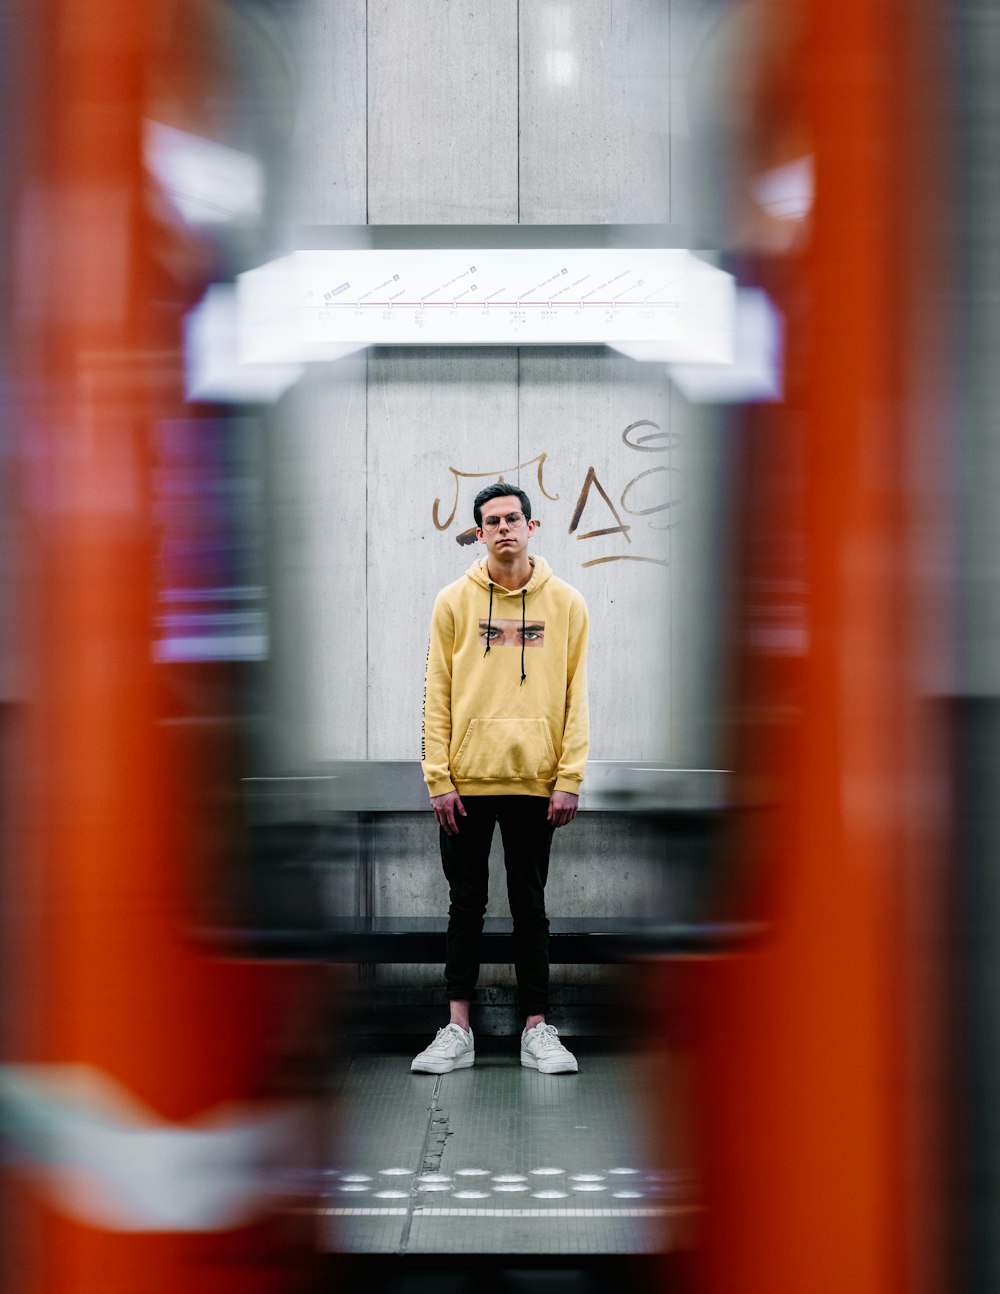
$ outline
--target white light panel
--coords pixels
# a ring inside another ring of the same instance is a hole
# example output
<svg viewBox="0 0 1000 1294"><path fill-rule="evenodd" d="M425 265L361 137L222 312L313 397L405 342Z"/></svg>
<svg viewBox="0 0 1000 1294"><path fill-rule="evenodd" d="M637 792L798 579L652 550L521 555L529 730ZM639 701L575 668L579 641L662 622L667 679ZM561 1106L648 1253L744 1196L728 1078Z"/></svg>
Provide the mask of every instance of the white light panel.
<svg viewBox="0 0 1000 1294"><path fill-rule="evenodd" d="M685 249L577 248L560 249L379 249L298 251L238 277L241 355L244 363L329 361L366 345L605 345L645 348L660 361L730 364L733 357L735 285L733 278Z"/></svg>

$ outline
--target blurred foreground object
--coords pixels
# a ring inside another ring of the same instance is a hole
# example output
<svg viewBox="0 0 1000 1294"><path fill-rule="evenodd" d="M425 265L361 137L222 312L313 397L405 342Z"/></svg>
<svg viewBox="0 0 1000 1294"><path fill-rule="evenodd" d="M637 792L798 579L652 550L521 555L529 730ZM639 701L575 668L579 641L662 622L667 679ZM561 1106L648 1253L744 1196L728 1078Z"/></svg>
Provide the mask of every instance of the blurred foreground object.
<svg viewBox="0 0 1000 1294"><path fill-rule="evenodd" d="M5 503L18 550L3 553L20 651L19 700L4 713L4 1053L0 1081L11 1151L4 1181L3 1289L14 1294L219 1294L292 1289L297 1265L293 1237L277 1235L271 1196L277 1167L294 1153L301 1115L277 1093L275 1039L293 981L280 969L223 962L187 937L211 853L205 787L232 774L207 725L171 726L166 667L153 662L159 532L155 510L156 428L183 400L180 314L206 253L179 235L166 253L143 161L145 98L154 79L168 87L187 49L166 40L199 6L108 0L45 0L8 18L6 98L12 146L3 191L7 304L4 322ZM200 47L201 67L183 69L187 94L197 73L212 77L211 53Z"/></svg>
<svg viewBox="0 0 1000 1294"><path fill-rule="evenodd" d="M689 1028L697 1056L705 1205L698 1286L715 1294L843 1294L944 1289L949 1201L944 1197L945 976L948 756L940 694L948 675L947 607L934 579L948 543L946 452L948 302L944 156L934 149L934 112L946 107L947 83L931 6L887 0L765 2L734 5L718 74L728 143L728 245L742 260L741 280L760 282L787 319L786 402L742 412L744 505L736 712L732 916L770 929L756 949L690 968ZM789 221L762 203L762 180L806 159L810 179Z"/></svg>

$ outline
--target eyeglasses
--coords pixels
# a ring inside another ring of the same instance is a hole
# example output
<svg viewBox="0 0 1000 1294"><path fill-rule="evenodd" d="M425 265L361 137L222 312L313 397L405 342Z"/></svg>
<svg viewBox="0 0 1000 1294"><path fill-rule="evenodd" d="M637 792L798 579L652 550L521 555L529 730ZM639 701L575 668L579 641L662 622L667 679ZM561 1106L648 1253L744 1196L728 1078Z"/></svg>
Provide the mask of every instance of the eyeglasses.
<svg viewBox="0 0 1000 1294"><path fill-rule="evenodd" d="M491 516L483 518L483 528L487 530L494 530L498 528L503 520L509 527L513 528L520 524L524 519L523 513L513 512L503 517Z"/></svg>

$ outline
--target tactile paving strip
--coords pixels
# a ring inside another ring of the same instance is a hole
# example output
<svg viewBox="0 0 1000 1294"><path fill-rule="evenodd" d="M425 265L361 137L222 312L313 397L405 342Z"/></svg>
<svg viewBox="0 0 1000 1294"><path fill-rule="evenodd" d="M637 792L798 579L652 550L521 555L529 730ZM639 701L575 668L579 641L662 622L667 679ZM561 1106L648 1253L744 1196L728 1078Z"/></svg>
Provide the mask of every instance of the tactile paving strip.
<svg viewBox="0 0 1000 1294"><path fill-rule="evenodd" d="M412 1222L409 1240L410 1252L484 1252L611 1253L646 1252L662 1247L668 1207L653 1165L642 1160L643 1133L641 1061L623 1054L581 1055L578 1075L545 1075L520 1066L515 1039L510 1056L487 1056L471 1070L444 1075L438 1099L448 1111L450 1132L444 1166L456 1174L473 1167L490 1169L491 1198L460 1213L455 1200L434 1199ZM638 1179L643 1181L641 1197L617 1198L612 1194ZM634 1168L635 1173L609 1173L620 1168Z"/></svg>
<svg viewBox="0 0 1000 1294"><path fill-rule="evenodd" d="M582 1057L579 1075L546 1076L520 1067L516 1054L480 1057L475 1068L440 1076L410 1074L407 1055L360 1057L350 1068L343 1095L336 1168L331 1170L322 1206L330 1247L354 1252L599 1254L648 1252L668 1248L671 1215L688 1210L689 1194L674 1172L643 1159L649 1141L644 1127L642 1063L632 1056L601 1054Z"/></svg>

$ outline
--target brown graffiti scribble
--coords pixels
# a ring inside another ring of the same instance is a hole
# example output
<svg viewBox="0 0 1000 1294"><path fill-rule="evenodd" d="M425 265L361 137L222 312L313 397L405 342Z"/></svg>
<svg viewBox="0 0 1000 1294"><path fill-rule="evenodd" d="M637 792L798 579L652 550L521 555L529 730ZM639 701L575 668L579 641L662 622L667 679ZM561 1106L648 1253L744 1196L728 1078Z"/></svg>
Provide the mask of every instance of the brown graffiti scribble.
<svg viewBox="0 0 1000 1294"><path fill-rule="evenodd" d="M628 527L623 528L619 526L615 526L590 531L578 535L576 539L581 540L622 532L628 529ZM627 534L625 538L629 538Z"/></svg>
<svg viewBox="0 0 1000 1294"><path fill-rule="evenodd" d="M453 507L447 518L442 522L440 518L441 498L435 498L432 508L432 518L435 528L441 531L447 530L453 522L457 511L460 495L460 479L493 479L504 482L507 473L523 470L537 463L537 479L539 490L544 497L552 501L557 501L561 496L557 494L550 494L545 487L543 477L544 465L547 459L547 453L543 452L530 460L505 469L500 472L491 471L474 473L463 472L452 466L447 469L455 479L455 493Z"/></svg>
<svg viewBox="0 0 1000 1294"><path fill-rule="evenodd" d="M435 528L442 531L447 529L454 519L457 509L459 498L459 483L458 478L461 474L454 468L449 466L448 470L455 476L455 499L452 510L447 519L442 523L439 518L439 512L440 498L435 498L432 507L432 518Z"/></svg>
<svg viewBox="0 0 1000 1294"><path fill-rule="evenodd" d="M641 509L632 509L626 502L626 497L631 489L642 479L656 473L676 473L678 469L663 465L646 470L634 477L625 487L621 496L621 505L626 512L634 516L649 516L669 509L677 505L678 500L672 499ZM650 529L661 530L672 528L672 525L662 526L655 526L650 522Z"/></svg>
<svg viewBox="0 0 1000 1294"><path fill-rule="evenodd" d="M639 452L653 453L666 452L677 443L677 436L672 432L662 430L657 423L650 420L639 420L629 425L623 430L622 439L627 446ZM641 427L649 427L654 429L652 433L631 439L629 434ZM652 444L646 442L662 442Z"/></svg>
<svg viewBox="0 0 1000 1294"><path fill-rule="evenodd" d="M670 563L666 560L656 559L635 555L615 555L597 558L582 563L582 567L592 567L601 564L618 561L630 561L643 562L668 567Z"/></svg>
<svg viewBox="0 0 1000 1294"><path fill-rule="evenodd" d="M568 532L572 534L577 528L588 500L591 487L595 486L598 492L608 507L618 524L613 527L591 531L577 536L578 540L621 532L630 544L631 539L628 533L631 527L623 521L612 501L597 477L595 468L592 464L589 468L572 517Z"/></svg>

